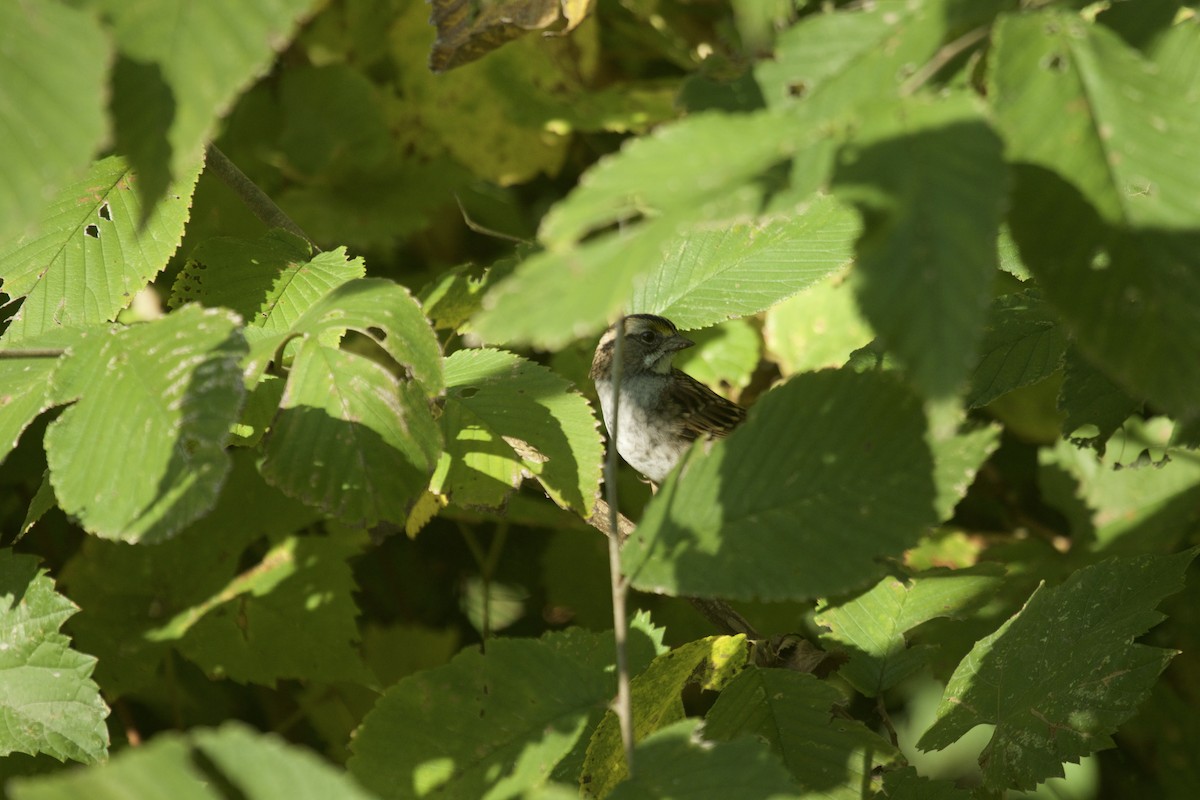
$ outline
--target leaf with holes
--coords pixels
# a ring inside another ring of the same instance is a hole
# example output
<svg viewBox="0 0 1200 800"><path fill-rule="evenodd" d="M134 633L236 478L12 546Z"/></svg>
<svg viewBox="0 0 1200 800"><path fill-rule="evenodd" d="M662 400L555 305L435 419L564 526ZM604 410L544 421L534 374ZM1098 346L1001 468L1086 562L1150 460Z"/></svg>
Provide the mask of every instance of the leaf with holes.
<svg viewBox="0 0 1200 800"><path fill-rule="evenodd" d="M0 253L0 276L6 293L13 298L25 298L3 338L8 345L59 327L80 327L112 320L165 265L180 243L200 165L196 164L171 187L169 196L154 207L143 225L143 207L135 189L137 183L127 162L115 156L96 162L85 177L63 189L43 216L37 232Z"/></svg>
<svg viewBox="0 0 1200 800"><path fill-rule="evenodd" d="M245 335L249 342L288 331L304 312L336 287L366 274L362 258L348 259L344 248L313 255L311 246L302 239L282 230L272 230L259 239L252 240L222 237L205 240L192 253L185 268L179 273L172 288L171 303L173 307L189 302L198 302L208 307L220 306L236 310L246 322Z"/></svg>
<svg viewBox="0 0 1200 800"><path fill-rule="evenodd" d="M1193 87L1183 76L1188 72L1160 69L1102 25L1093 25L1069 11L1049 10L1030 14L1004 15L996 27L989 79L997 126L1004 134L1010 160L1051 169L1077 189L1107 223L1175 230L1194 230L1200 215L1200 163L1190 143L1200 139L1200 103L1180 101Z"/></svg>
<svg viewBox="0 0 1200 800"><path fill-rule="evenodd" d="M50 397L56 403L75 402L47 430L45 444L51 482L61 508L97 536L131 542L164 540L212 508L230 465L224 446L245 395L239 360L247 349L232 313L189 306L158 320L132 327L85 333L51 379Z"/></svg>
<svg viewBox="0 0 1200 800"><path fill-rule="evenodd" d="M0 87L0 137L4 142L2 174L6 177L0 189L0 241L7 242L26 231L61 187L85 170L105 135L104 103L106 71L99 67L110 59L109 44L94 16L49 0L30 0L26 2L0 4Z"/></svg>

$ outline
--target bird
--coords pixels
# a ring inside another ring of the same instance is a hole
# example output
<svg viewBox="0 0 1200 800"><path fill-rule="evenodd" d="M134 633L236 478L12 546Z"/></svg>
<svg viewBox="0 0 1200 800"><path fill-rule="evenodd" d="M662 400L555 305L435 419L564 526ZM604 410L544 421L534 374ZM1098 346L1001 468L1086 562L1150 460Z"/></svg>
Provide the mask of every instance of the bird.
<svg viewBox="0 0 1200 800"><path fill-rule="evenodd" d="M613 427L613 368L618 326L623 326L619 402L619 419L616 448L622 458L655 485L661 484L691 444L698 439L723 438L746 418L745 409L719 395L702 383L672 365L677 352L693 346L694 342L680 334L675 325L665 317L649 314L631 314L621 318L603 333L596 348L589 375L597 391L605 426L611 438Z"/></svg>

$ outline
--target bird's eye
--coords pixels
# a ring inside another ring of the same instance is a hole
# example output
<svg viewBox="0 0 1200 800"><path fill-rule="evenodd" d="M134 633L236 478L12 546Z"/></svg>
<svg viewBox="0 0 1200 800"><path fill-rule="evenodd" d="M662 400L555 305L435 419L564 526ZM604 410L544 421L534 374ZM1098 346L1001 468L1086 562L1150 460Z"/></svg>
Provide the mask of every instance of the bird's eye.
<svg viewBox="0 0 1200 800"><path fill-rule="evenodd" d="M654 343L657 337L656 333L652 331L644 331L637 336L643 343L648 344Z"/></svg>

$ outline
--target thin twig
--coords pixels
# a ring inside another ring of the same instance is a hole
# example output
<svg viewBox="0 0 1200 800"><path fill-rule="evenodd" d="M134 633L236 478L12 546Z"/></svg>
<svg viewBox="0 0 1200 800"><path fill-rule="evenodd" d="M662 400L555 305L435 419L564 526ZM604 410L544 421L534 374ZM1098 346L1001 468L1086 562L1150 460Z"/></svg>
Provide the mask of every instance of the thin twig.
<svg viewBox="0 0 1200 800"><path fill-rule="evenodd" d="M479 224L472 220L457 193L454 196L464 222L469 230L479 234L519 244L531 244L532 242L528 240L488 228Z"/></svg>
<svg viewBox="0 0 1200 800"><path fill-rule="evenodd" d="M910 95L922 86L948 63L964 51L985 38L989 32L989 26L981 26L964 34L940 48L924 66L918 70L900 87L899 93L902 97Z"/></svg>
<svg viewBox="0 0 1200 800"><path fill-rule="evenodd" d="M208 144L206 166L235 192L252 213L268 227L281 228L307 241L316 253L321 250L304 231L256 184L247 176L214 144Z"/></svg>
<svg viewBox="0 0 1200 800"><path fill-rule="evenodd" d="M4 349L0 351L0 359L29 359L52 358L58 358L65 354L65 349Z"/></svg>
<svg viewBox="0 0 1200 800"><path fill-rule="evenodd" d="M608 535L608 544L616 658L617 690L615 709L619 724L629 777L634 776L634 736L630 682L627 655L626 580L621 573L620 552L621 536ZM609 514L609 529L614 532L619 531L619 500L617 484L617 452L622 354L624 334L624 315L617 319L612 362L612 424L609 433L609 444L605 466L605 481Z"/></svg>
<svg viewBox="0 0 1200 800"><path fill-rule="evenodd" d="M877 711L881 720L889 735L889 739L894 747L899 748L897 732L893 724L887 711L882 692L877 697Z"/></svg>

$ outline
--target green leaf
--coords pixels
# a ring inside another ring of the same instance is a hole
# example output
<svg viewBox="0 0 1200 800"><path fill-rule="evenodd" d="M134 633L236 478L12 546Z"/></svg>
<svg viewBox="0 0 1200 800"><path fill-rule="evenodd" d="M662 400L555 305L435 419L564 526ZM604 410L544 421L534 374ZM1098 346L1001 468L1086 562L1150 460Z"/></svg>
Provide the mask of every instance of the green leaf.
<svg viewBox="0 0 1200 800"><path fill-rule="evenodd" d="M180 639L179 650L214 679L224 678L273 686L282 678L324 682L345 681L368 684L372 682L357 652L358 631L356 621L359 611L351 594L356 587L347 559L359 554L360 545L346 537L290 536L271 548L259 562L200 603L182 611L162 625L144 634L151 641Z"/></svg>
<svg viewBox="0 0 1200 800"><path fill-rule="evenodd" d="M661 127L648 136L628 139L620 152L602 159L582 177L578 186L545 216L539 232L539 240L552 251L561 251L598 229L639 217L657 217L668 211L698 213L705 204L748 182L790 155L789 130L777 114L762 112L735 116L721 113L698 114Z"/></svg>
<svg viewBox="0 0 1200 800"><path fill-rule="evenodd" d="M1058 409L1066 415L1062 426L1063 434L1078 442L1087 442L1103 453L1105 443L1127 418L1141 406L1140 401L1128 395L1087 360L1075 346L1067 348L1064 358L1064 374L1058 400Z"/></svg>
<svg viewBox="0 0 1200 800"><path fill-rule="evenodd" d="M700 722L685 719L651 735L635 748L636 775L616 786L608 796L612 800L659 800L663 798L688 798L692 800L723 800L734 797L744 800L786 800L800 797L785 769L762 742L749 737L727 742L707 742L700 738Z"/></svg>
<svg viewBox="0 0 1200 800"><path fill-rule="evenodd" d="M1007 173L1002 157L1002 143L988 125L977 101L967 94L954 93L936 98L916 97L882 109L865 121L850 145L843 149L833 186L839 197L856 205L863 216L864 232L858 243L854 277L862 311L887 346L909 369L915 384L928 396L943 397L957 392L973 364L982 332L981 322L997 267L997 241L1007 187Z"/></svg>
<svg viewBox="0 0 1200 800"><path fill-rule="evenodd" d="M172 186L170 197L153 207L147 220L134 188L137 183L128 164L122 158L112 157L96 162L85 177L63 188L44 214L37 233L0 252L0 278L9 297L25 299L3 337L7 345L59 327L80 327L112 320L165 265L180 243L198 173L198 163Z"/></svg>
<svg viewBox="0 0 1200 800"><path fill-rule="evenodd" d="M830 631L821 638L851 652L850 661L840 668L839 674L861 693L869 697L877 697L922 667L928 659L929 645L908 647L906 633L935 617L957 618L981 604L1000 584L1000 576L964 570L934 570L913 576L906 581L891 577L885 578L869 590L847 600L823 604L814 621Z"/></svg>
<svg viewBox="0 0 1200 800"><path fill-rule="evenodd" d="M139 748L126 750L104 765L36 778L17 779L10 784L14 800L73 800L77 798L113 798L135 796L143 800L219 800L232 794L245 800L326 800L331 797L347 800L367 800L371 797L340 771L307 749L290 744L275 735L258 733L241 723L229 722L216 729L198 729L186 736L173 733L161 734Z"/></svg>
<svg viewBox="0 0 1200 800"><path fill-rule="evenodd" d="M72 631L80 647L98 656L97 677L109 697L152 692L161 679L165 658L172 658L173 641L152 633L179 616L202 608L235 617L239 607L263 601L258 597L219 597L229 586L241 586L249 577L237 578L244 551L260 539L279 540L313 522L316 513L264 483L255 466L256 453L240 449L233 454L230 474L212 511L168 541L149 547L134 547L90 537L64 567L61 579L84 610L72 620ZM321 618L341 598L334 597L310 611L300 604L293 619L279 622L295 627L310 613ZM313 648L310 656L335 663L348 652L320 652ZM181 697L184 712L197 713L201 698ZM263 652L260 657L270 661L272 654ZM335 640L344 649L345 636ZM129 580L114 580L114 576L130 576Z"/></svg>
<svg viewBox="0 0 1200 800"><path fill-rule="evenodd" d="M935 781L920 776L915 768L907 767L901 770L888 771L884 776L884 796L890 800L970 800L973 796L968 790L958 788L955 784L945 780Z"/></svg>
<svg viewBox="0 0 1200 800"><path fill-rule="evenodd" d="M0 195L0 241L8 242L26 231L61 188L85 170L107 133L103 105L106 77L104 66L110 58L108 42L94 17L51 0L32 0L20 3L4 3L0 11L0 97L0 140L4 140L4 152L0 159L5 180Z"/></svg>
<svg viewBox="0 0 1200 800"><path fill-rule="evenodd" d="M1153 609L1162 599L1183 587L1184 572L1196 554L1194 550L1169 556L1147 555L1111 559L1079 570L1058 587L1036 589L1022 610L993 634L978 642L959 666L947 686L934 723L917 744L923 750L945 748L977 724L990 723L997 727L981 758L985 786L993 791L1009 788L1029 789L1044 779L1062 776L1062 764L1112 745L1109 735L1134 713L1174 652L1131 642L1164 618Z"/></svg>
<svg viewBox="0 0 1200 800"><path fill-rule="evenodd" d="M526 475L535 478L558 505L576 510L583 518L589 517L599 485L603 453L596 420L586 400L550 370L509 353L493 350L460 350L445 359L446 403L439 421L446 444L441 464L431 486L434 492L446 495L458 505L499 508Z"/></svg>
<svg viewBox="0 0 1200 800"><path fill-rule="evenodd" d="M365 266L361 258L347 259L345 247L313 256L311 246L302 239L282 230L273 230L256 240L221 237L207 239L197 247L175 280L171 296L172 308L187 302L198 302L208 307L221 306L237 311L246 322L245 335L250 342L288 331L305 312L336 287L365 275Z"/></svg>
<svg viewBox="0 0 1200 800"><path fill-rule="evenodd" d="M653 313L668 317L684 330L704 327L728 318L752 315L821 280L835 270L848 264L852 257L852 241L860 230L852 211L829 196L821 196L787 216L704 226L679 237L668 246L665 259L636 286L628 304L630 313Z"/></svg>
<svg viewBox="0 0 1200 800"><path fill-rule="evenodd" d="M695 347L683 351L676 357L675 366L700 381L714 387L728 386L741 390L749 384L761 358L761 341L759 332L749 320L735 319L715 327L688 333L688 338L695 342Z"/></svg>
<svg viewBox="0 0 1200 800"><path fill-rule="evenodd" d="M1188 451L1177 451L1173 458L1162 458L1171 439L1173 426L1166 419L1158 418L1147 421L1129 420L1124 429L1110 440L1102 457L1064 442L1038 453L1043 469L1056 466L1075 479L1075 495L1088 509L1084 529L1073 532L1097 551L1142 552L1149 548L1169 550L1177 546L1193 529L1197 504L1200 500L1200 465Z"/></svg>
<svg viewBox="0 0 1200 800"><path fill-rule="evenodd" d="M60 361L54 358L35 358L13 359L0 359L0 461L1 463L16 446L22 433L36 417L51 406L47 390L50 377Z"/></svg>
<svg viewBox="0 0 1200 800"><path fill-rule="evenodd" d="M970 408L981 407L1012 390L1036 383L1059 370L1067 344L1067 338L1054 311L1047 307L1035 289L1001 296L993 300L989 312L989 320L980 349L980 357L970 376L970 382L965 401Z"/></svg>
<svg viewBox="0 0 1200 800"><path fill-rule="evenodd" d="M265 0L249 7L237 0L215 0L198 4L185 0L89 0L105 16L124 62L138 69L115 70L113 112L119 149L128 156L143 180L138 190L148 206L157 202L172 181L178 180L201 158L204 147L216 130L218 118L226 113L238 95L266 70L289 40L302 18L316 5L315 0Z"/></svg>
<svg viewBox="0 0 1200 800"><path fill-rule="evenodd" d="M747 665L751 652L745 636L711 636L692 642L657 657L644 672L632 679L630 691L634 715L634 738L637 743L655 732L683 719L685 715L682 693L690 686L709 691L722 691ZM589 796L603 797L629 775L616 713L610 710L592 735L580 776L581 786Z"/></svg>
<svg viewBox="0 0 1200 800"><path fill-rule="evenodd" d="M610 700L615 681L606 668L612 657L611 634L593 634L576 630L569 635L587 646L559 648L551 640L495 639L488 642L486 656L475 649L464 650L447 665L406 677L390 689L363 721L352 742L349 769L364 786L384 798L420 797L435 793L446 798L507 797L546 782L553 765L564 758L582 735L590 717Z"/></svg>
<svg viewBox="0 0 1200 800"><path fill-rule="evenodd" d="M426 487L441 448L440 435L419 385L397 379L390 371L369 359L320 345L316 339L307 339L299 351L291 370L260 469L267 481L287 494L347 522L369 527L384 519L403 524L413 503ZM431 373L441 379L440 368Z"/></svg>
<svg viewBox="0 0 1200 800"><path fill-rule="evenodd" d="M131 327L84 333L53 376L49 394L54 403L78 401L49 426L45 440L50 476L60 507L95 535L128 542L165 540L211 508L230 466L224 447L244 396L239 360L246 348L231 313L188 306L156 321Z"/></svg>
<svg viewBox="0 0 1200 800"><path fill-rule="evenodd" d="M1000 445L1002 427L995 423L984 425L960 423L943 432L932 428L926 437L935 462L934 478L937 490L935 505L938 520L944 522L950 520L958 503L965 497L982 465Z"/></svg>
<svg viewBox="0 0 1200 800"><path fill-rule="evenodd" d="M749 419L727 439L714 443L707 454L695 446L680 469L667 479L646 510L637 534L623 547L623 570L637 589L663 593L726 598L803 599L843 592L871 582L881 574L880 558L900 554L934 524L932 462L925 439L925 420L918 400L889 374L826 371L800 375L765 395L750 412Z"/></svg>
<svg viewBox="0 0 1200 800"><path fill-rule="evenodd" d="M384 279L364 278L342 283L309 307L291 327L291 332L316 337L350 329L370 338L419 381L430 395L439 394L444 388L441 352L436 336L417 303L406 288ZM323 254L339 260L345 257L337 253Z"/></svg>
<svg viewBox="0 0 1200 800"><path fill-rule="evenodd" d="M545 251L524 260L510 279L502 282L485 298L483 313L475 318L475 330L487 341L528 341L549 348L563 347L570 339L600 331L610 316L623 309L667 315L683 328L704 327L737 316L756 313L804 288L849 261L851 240L857 229L852 214L834 200L823 196L792 214L749 221L751 191L725 199L731 204L719 222L683 222L677 214L656 218L625 233L608 233L563 252Z"/></svg>
<svg viewBox="0 0 1200 800"><path fill-rule="evenodd" d="M96 659L69 648L69 639L58 630L79 608L56 590L53 582L32 556L15 554L8 548L0 549L0 716L5 720L0 738L0 757L19 752L31 755L44 753L61 761L71 759L89 764L106 758L109 740L104 720L109 713L91 676Z"/></svg>
<svg viewBox="0 0 1200 800"><path fill-rule="evenodd" d="M782 761L805 796L847 800L864 797L864 786L874 783L872 772L890 762L898 755L893 747L858 721L843 718L833 710L845 704L844 699L835 687L808 674L786 670L750 668L737 677L721 694L706 716L705 733L711 740L728 741L747 736L764 741Z"/></svg>
<svg viewBox="0 0 1200 800"><path fill-rule="evenodd" d="M874 333L859 312L846 271L840 270L768 310L763 328L763 336L768 354L779 365L784 377L800 372L846 365L851 353L873 341Z"/></svg>
<svg viewBox="0 0 1200 800"><path fill-rule="evenodd" d="M1146 398L1182 418L1200 414L1200 371L1183 366L1200 362L1200 326L1195 325L1195 309L1200 306L1200 234L1153 229L1133 231L1106 225L1075 189L1048 171L1033 167L1016 167L1017 178L1010 221L1023 258L1045 294L1074 333L1074 343L1129 395ZM1187 171L1177 164L1179 174Z"/></svg>
<svg viewBox="0 0 1200 800"><path fill-rule="evenodd" d="M1193 230L1200 215L1200 178L1195 149L1188 144L1200 137L1200 106L1180 100L1191 85L1148 62L1110 30L1063 11L1051 10L1038 13L1002 16L993 35L994 47L989 78L998 128L1003 132L1011 161L1041 166L1062 176L1109 223L1179 230ZM1064 221L1051 227L1062 229L1069 224Z"/></svg>

